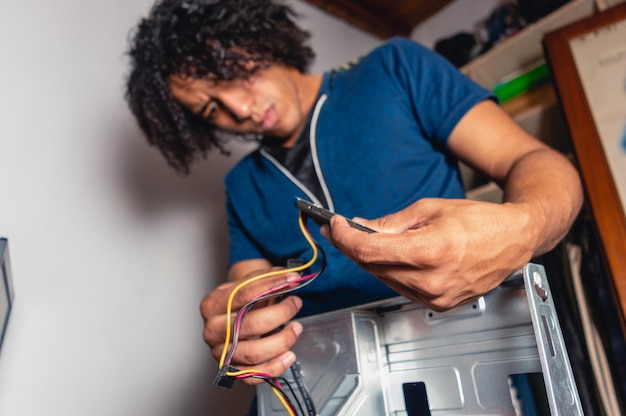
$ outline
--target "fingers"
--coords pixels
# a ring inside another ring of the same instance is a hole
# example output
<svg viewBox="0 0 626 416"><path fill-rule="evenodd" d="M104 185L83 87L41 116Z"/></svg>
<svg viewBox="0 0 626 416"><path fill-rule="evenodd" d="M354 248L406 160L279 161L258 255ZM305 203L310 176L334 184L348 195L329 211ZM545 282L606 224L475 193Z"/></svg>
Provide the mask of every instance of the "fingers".
<svg viewBox="0 0 626 416"><path fill-rule="evenodd" d="M222 285L205 296L201 304L201 312L205 322L203 335L206 343L211 347L211 353L218 362L224 358L227 327L231 335L228 340L228 345L232 346L233 341L237 340L238 344L231 361L234 366L255 367L260 364L267 374L281 374L288 365L290 354L284 355L293 346L302 330L301 323L291 323L281 330L266 337L261 336L280 327L292 319L302 307L302 300L295 296L288 297L279 302L273 303L262 302L256 304L246 314L239 317L237 322L232 321L237 317L236 312L244 305L273 288L280 287L300 277L297 272L264 278L242 286L240 281ZM230 298L232 304L230 319L227 319L227 306ZM233 292L238 286L240 291Z"/></svg>
<svg viewBox="0 0 626 416"><path fill-rule="evenodd" d="M325 235L335 247L358 263L363 264L383 264L410 265L418 267L428 263L430 259L435 258L436 252L442 249L441 237L429 232L427 227L415 229L410 229L401 234L375 233L368 234L350 227L344 218L336 216L331 219L331 226L325 230Z"/></svg>
<svg viewBox="0 0 626 416"><path fill-rule="evenodd" d="M257 309L253 309L245 315L238 329L238 337L241 339L257 338L279 327L293 318L302 307L302 300L295 296L291 296L277 303ZM205 342L211 346L219 345L223 345L225 339L227 319L226 314L221 314L212 316L205 320L204 335Z"/></svg>
<svg viewBox="0 0 626 416"><path fill-rule="evenodd" d="M261 373L269 375L271 377L277 377L283 374L296 360L296 355L290 350L296 342L303 329L301 324L297 322L292 322L284 328L266 337L243 341L239 342L237 348L230 364L233 367L241 371L249 370L254 373ZM255 378L242 378L240 380L247 384L259 384L263 380ZM212 353L216 360L221 353L223 345L212 348Z"/></svg>
<svg viewBox="0 0 626 416"><path fill-rule="evenodd" d="M434 215L440 210L443 200L435 198L426 198L420 200L401 210L384 216L379 218L363 222L359 218L354 220L378 231L382 233L395 234L400 234L410 229L414 229L422 227L430 222Z"/></svg>
<svg viewBox="0 0 626 416"><path fill-rule="evenodd" d="M273 377L277 377L283 374L296 360L296 355L291 351L286 351L277 357L261 365L252 367L239 367L240 370L252 369L259 372L267 374ZM253 385L261 384L264 380L256 378L245 378L239 380L246 384Z"/></svg>
<svg viewBox="0 0 626 416"><path fill-rule="evenodd" d="M293 322L283 325L295 316L302 306L301 298L291 296L275 304L252 310L246 314L240 324L234 326L228 346L231 347L233 342L237 340L237 345L229 364L240 370L252 369L256 372L277 376L283 373L295 360L295 355L290 350L296 342L303 329L299 322ZM211 352L216 361L220 362L225 353L226 327L226 315L222 314L210 318L205 321L204 338L211 348ZM245 377L241 380L249 384L256 384L255 379Z"/></svg>
<svg viewBox="0 0 626 416"><path fill-rule="evenodd" d="M221 314L225 313L232 295L231 310L236 311L249 302L263 293L271 289L299 278L299 274L295 273L287 273L274 276L268 277L242 285L243 281L239 281L226 283L219 286L214 290L208 293L201 302L201 314L205 320L215 315ZM255 278L260 275L251 277ZM233 291L238 288L236 292Z"/></svg>
<svg viewBox="0 0 626 416"><path fill-rule="evenodd" d="M429 224L435 218L441 215L443 210L451 205L466 204L466 200L456 200L436 198L424 198L399 211L371 220L366 220L362 218L356 217L351 220L385 234L401 234L408 230L421 228Z"/></svg>
<svg viewBox="0 0 626 416"><path fill-rule="evenodd" d="M284 370L282 361L277 361L275 359L291 349L296 342L303 329L299 322L291 322L283 328L266 337L245 340L241 340L238 344L230 364L238 368L246 368L253 367L258 370L268 370L266 372L273 374L278 374ZM217 346L211 350L214 356L221 354L221 346Z"/></svg>

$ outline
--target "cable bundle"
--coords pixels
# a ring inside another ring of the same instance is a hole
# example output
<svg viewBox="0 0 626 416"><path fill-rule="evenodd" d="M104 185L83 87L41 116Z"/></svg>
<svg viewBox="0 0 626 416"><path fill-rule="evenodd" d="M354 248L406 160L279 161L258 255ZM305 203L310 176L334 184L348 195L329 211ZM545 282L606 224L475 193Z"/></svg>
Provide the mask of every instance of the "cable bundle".
<svg viewBox="0 0 626 416"><path fill-rule="evenodd" d="M234 288L228 299L226 314L226 331L224 348L219 363L219 369L214 384L221 387L230 388L236 379L254 378L261 379L270 385L273 391L285 408L290 416L294 416L298 414L293 402L297 403L301 415L305 415L304 409L289 382L284 377L275 377L255 369L240 370L230 365L237 347L241 326L246 313L257 303L268 299L283 296L309 284L322 273L325 267L325 255L323 251L311 236L306 226L303 213L299 211L299 225L303 235L313 250L313 257L306 263L293 267L261 274L242 282ZM317 260L321 252L322 264L320 270L274 287L258 295L239 310L231 323L232 304L235 296L240 289L249 284L267 278L291 272L302 272L310 268ZM305 402L308 416L316 414L312 401L301 379L299 368L292 368L292 372L297 383L298 388ZM287 386L290 394L284 389L283 385Z"/></svg>

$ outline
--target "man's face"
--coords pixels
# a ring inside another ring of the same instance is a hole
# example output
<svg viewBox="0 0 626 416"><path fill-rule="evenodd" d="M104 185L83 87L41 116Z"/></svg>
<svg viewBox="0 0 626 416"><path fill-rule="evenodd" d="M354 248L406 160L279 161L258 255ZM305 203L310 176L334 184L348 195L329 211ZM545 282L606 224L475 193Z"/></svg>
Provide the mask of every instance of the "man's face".
<svg viewBox="0 0 626 416"><path fill-rule="evenodd" d="M169 85L175 99L193 113L223 130L238 133L256 133L288 140L298 133L304 122L309 109L303 96L306 90L304 80L305 76L294 69L272 64L269 68L259 70L246 80L216 81L203 79L183 78L172 74L169 79Z"/></svg>

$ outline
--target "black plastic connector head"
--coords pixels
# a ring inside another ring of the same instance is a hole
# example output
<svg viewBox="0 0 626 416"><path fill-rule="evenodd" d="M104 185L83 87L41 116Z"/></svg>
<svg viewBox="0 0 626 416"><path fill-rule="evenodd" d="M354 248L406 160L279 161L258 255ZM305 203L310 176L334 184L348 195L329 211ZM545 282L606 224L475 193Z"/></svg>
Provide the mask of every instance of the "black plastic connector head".
<svg viewBox="0 0 626 416"><path fill-rule="evenodd" d="M225 373L230 372L237 371L239 370L235 368L230 366L224 366L220 368L216 377L212 383L217 386L222 388L231 389L236 379L235 377L230 376Z"/></svg>
<svg viewBox="0 0 626 416"><path fill-rule="evenodd" d="M286 267L288 269L289 269L301 266L306 262L302 259L298 258L290 258L287 260Z"/></svg>

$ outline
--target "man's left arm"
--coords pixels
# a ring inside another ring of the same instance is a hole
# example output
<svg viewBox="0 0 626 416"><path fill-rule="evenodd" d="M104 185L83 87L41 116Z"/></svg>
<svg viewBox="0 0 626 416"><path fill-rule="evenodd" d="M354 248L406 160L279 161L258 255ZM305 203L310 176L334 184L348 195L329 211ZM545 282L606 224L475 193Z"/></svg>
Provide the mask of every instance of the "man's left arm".
<svg viewBox="0 0 626 416"><path fill-rule="evenodd" d="M353 229L339 216L333 217L330 227L323 227L323 234L345 254L399 293L436 309L446 309L468 301L496 287L510 274L534 257L551 249L564 237L579 212L582 202L582 189L577 172L565 157L528 134L492 101L484 101L472 108L453 129L448 144L449 150L470 166L485 173L502 186L504 191L503 203L498 204L475 201L428 198L417 201L403 210L378 219L358 222L381 232L365 235Z"/></svg>
<svg viewBox="0 0 626 416"><path fill-rule="evenodd" d="M491 101L484 101L473 108L458 124L453 131L448 142L449 149L461 160L486 174L501 185L504 192L503 203L514 204L530 216L529 225L532 229L525 229L523 234L530 238L537 238L534 255L542 254L555 246L566 234L580 210L583 200L581 183L578 173L565 156L530 135L509 117L501 108Z"/></svg>

